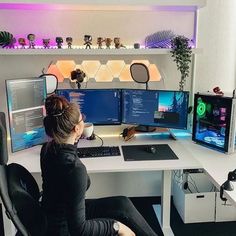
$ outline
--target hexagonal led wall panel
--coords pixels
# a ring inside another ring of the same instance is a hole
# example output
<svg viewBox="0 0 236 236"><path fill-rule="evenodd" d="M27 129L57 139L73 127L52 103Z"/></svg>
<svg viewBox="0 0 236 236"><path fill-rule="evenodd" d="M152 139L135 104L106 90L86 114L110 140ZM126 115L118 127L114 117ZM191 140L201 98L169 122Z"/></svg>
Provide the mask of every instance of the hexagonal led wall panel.
<svg viewBox="0 0 236 236"><path fill-rule="evenodd" d="M72 60L59 60L61 61L57 61L56 64L56 65L60 71L64 78L70 78L71 76L71 71L73 71L76 65L74 61Z"/></svg>

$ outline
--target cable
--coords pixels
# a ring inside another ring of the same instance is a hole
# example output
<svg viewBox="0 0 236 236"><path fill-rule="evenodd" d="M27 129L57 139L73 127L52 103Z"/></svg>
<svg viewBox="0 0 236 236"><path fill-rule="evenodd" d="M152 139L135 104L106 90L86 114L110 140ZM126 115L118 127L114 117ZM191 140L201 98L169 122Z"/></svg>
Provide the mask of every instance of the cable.
<svg viewBox="0 0 236 236"><path fill-rule="evenodd" d="M100 146L102 147L104 143L103 139L101 137L94 133L94 135L100 139L101 141L101 145Z"/></svg>

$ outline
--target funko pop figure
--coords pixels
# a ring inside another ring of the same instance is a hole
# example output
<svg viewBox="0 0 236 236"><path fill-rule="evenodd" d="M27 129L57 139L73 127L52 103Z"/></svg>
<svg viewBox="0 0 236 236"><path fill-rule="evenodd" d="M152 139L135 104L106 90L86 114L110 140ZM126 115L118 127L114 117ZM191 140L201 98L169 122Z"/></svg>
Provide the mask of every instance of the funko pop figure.
<svg viewBox="0 0 236 236"><path fill-rule="evenodd" d="M102 45L104 41L105 40L101 37L98 37L97 40L98 49L102 49Z"/></svg>
<svg viewBox="0 0 236 236"><path fill-rule="evenodd" d="M24 49L26 44L26 42L25 38L20 38L19 37L18 42L21 46L22 49Z"/></svg>
<svg viewBox="0 0 236 236"><path fill-rule="evenodd" d="M85 43L83 44L87 46L84 48L89 49L87 48L91 49L92 41L92 36L90 35L84 35L84 41Z"/></svg>
<svg viewBox="0 0 236 236"><path fill-rule="evenodd" d="M66 41L69 49L70 48L71 50L72 46L72 41L73 41L72 37L66 37Z"/></svg>
<svg viewBox="0 0 236 236"><path fill-rule="evenodd" d="M105 38L104 42L105 41L106 48L109 49L110 49L111 44L112 40L111 38Z"/></svg>
<svg viewBox="0 0 236 236"><path fill-rule="evenodd" d="M56 37L56 41L58 49L61 49L62 48L63 38L61 37Z"/></svg>
<svg viewBox="0 0 236 236"><path fill-rule="evenodd" d="M35 47L35 34L29 34L28 33L27 38L29 41L29 48L30 48L34 49Z"/></svg>
<svg viewBox="0 0 236 236"><path fill-rule="evenodd" d="M50 40L49 38L45 39L42 39L44 48L49 48Z"/></svg>

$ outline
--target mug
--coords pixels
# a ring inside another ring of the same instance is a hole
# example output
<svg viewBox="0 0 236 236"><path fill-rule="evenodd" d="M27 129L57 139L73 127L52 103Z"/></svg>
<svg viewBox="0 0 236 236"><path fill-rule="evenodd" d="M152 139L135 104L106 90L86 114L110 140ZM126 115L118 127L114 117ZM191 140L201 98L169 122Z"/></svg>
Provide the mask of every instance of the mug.
<svg viewBox="0 0 236 236"><path fill-rule="evenodd" d="M93 133L94 129L93 123L84 123L84 127L82 135L82 137L87 138L91 137Z"/></svg>

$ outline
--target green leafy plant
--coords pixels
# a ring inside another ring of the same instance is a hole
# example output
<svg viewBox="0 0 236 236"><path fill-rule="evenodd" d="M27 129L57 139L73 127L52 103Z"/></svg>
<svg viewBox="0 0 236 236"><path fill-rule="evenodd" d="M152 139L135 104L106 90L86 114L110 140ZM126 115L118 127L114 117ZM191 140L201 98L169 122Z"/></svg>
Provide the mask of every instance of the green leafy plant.
<svg viewBox="0 0 236 236"><path fill-rule="evenodd" d="M179 90L182 91L183 91L186 80L186 79L189 75L190 71L190 66L192 54L192 50L190 44L189 46L189 42L190 40L184 36L175 36L171 41L171 53L177 66L177 70L179 70L181 74L181 78L179 84Z"/></svg>

